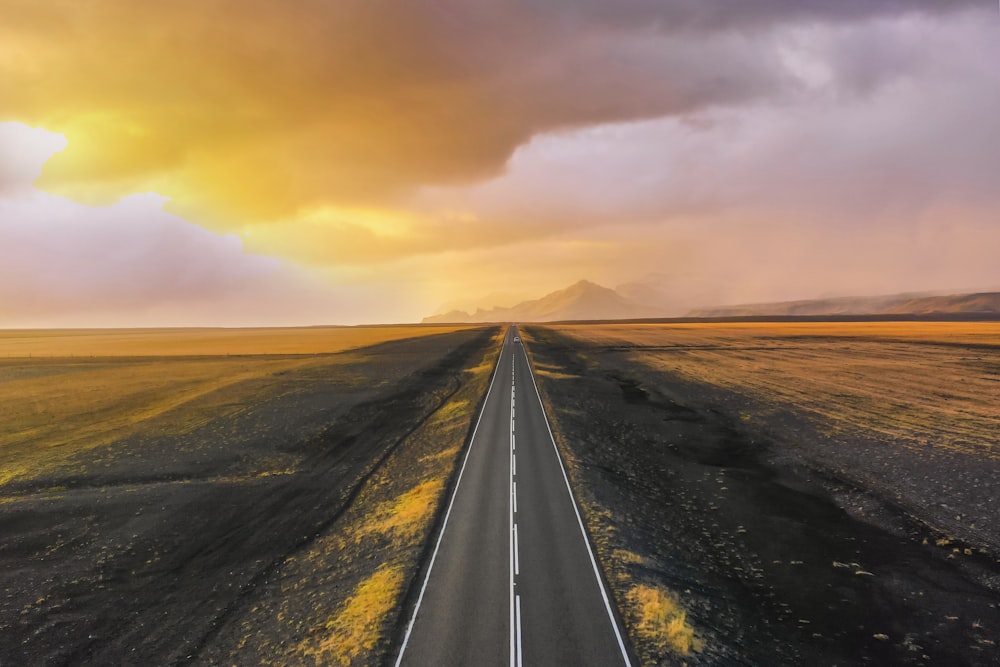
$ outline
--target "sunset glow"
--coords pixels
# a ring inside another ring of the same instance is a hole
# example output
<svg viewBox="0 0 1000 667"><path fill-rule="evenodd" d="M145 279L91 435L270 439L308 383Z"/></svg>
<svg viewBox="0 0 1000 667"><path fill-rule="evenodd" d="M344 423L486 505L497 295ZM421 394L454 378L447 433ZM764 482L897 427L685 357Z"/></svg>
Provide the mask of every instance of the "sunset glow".
<svg viewBox="0 0 1000 667"><path fill-rule="evenodd" d="M416 321L446 308L508 305L587 279L612 287L637 283L656 293L663 316L703 306L837 295L1000 288L1000 187L1000 19L995 5L979 2L738 2L619 2L566 3L245 1L143 3L0 0L0 326L258 325Z"/></svg>

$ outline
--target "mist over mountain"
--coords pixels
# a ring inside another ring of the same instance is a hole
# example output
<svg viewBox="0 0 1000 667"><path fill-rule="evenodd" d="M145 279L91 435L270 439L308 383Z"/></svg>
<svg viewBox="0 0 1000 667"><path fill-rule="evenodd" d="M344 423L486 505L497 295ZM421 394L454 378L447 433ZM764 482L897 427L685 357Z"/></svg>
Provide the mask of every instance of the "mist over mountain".
<svg viewBox="0 0 1000 667"><path fill-rule="evenodd" d="M424 323L461 322L503 322L510 321L537 322L571 320L615 319L629 319L655 317L662 314L655 309L628 299L615 291L586 280L582 280L566 288L550 293L538 299L524 301L511 307L480 308L471 314L465 311L457 310L425 318Z"/></svg>
<svg viewBox="0 0 1000 667"><path fill-rule="evenodd" d="M526 300L509 307L476 308L473 312L457 309L424 318L423 323L543 322L579 320L617 320L676 317L702 318L763 317L804 317L876 315L1000 315L1000 292L985 292L953 294L907 293L890 295L835 297L792 301L695 308L680 314L663 304L671 301L667 292L643 283L629 283L612 290L587 280L581 280L571 286L548 294L538 299Z"/></svg>
<svg viewBox="0 0 1000 667"><path fill-rule="evenodd" d="M1000 314L1000 292L983 292L977 293L942 295L916 294L911 293L893 295L862 297L844 297L741 305L696 309L688 312L687 317L797 316L879 315L986 314Z"/></svg>

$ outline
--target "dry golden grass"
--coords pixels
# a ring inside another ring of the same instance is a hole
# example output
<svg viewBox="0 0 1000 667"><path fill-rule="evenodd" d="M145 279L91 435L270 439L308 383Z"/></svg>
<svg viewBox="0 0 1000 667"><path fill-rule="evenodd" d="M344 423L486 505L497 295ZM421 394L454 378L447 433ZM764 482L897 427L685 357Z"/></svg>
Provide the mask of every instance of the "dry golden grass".
<svg viewBox="0 0 1000 667"><path fill-rule="evenodd" d="M560 380L561 379L573 379L575 376L543 368L534 369L535 375L552 379Z"/></svg>
<svg viewBox="0 0 1000 667"><path fill-rule="evenodd" d="M683 656L702 650L702 642L696 637L693 628L687 623L686 614L671 594L661 589L641 584L632 587L626 595L629 612L636 617L635 631L646 641L662 650L665 649Z"/></svg>
<svg viewBox="0 0 1000 667"><path fill-rule="evenodd" d="M687 621L686 612L668 591L636 582L635 567L649 567L643 555L620 547L619 529L613 514L595 499L581 475L581 467L566 439L559 421L570 413L565 410L551 410L549 416L555 438L574 486L582 491L576 498L583 507L586 521L600 560L613 585L613 592L629 623L629 630L636 648L640 650L643 664L659 664L660 659L670 659L675 655L686 656L692 651L702 651L703 641L696 636L693 628ZM531 344L538 342L532 329L522 329L521 334L528 344L526 349L536 376L553 380L572 379L576 377L558 372L558 367L541 363L531 352ZM543 381L538 387L544 403L552 405Z"/></svg>
<svg viewBox="0 0 1000 667"><path fill-rule="evenodd" d="M682 346L689 345L724 344L758 339L803 337L808 338L872 338L884 341L890 340L987 345L1000 347L1000 322L742 322L738 323L694 323L674 324L644 323L583 325L559 325L555 328L582 338L605 344L672 345Z"/></svg>
<svg viewBox="0 0 1000 667"><path fill-rule="evenodd" d="M364 539L374 534L386 536L395 541L409 542L424 530L432 516L444 486L443 479L432 479L419 484L393 501L383 504L376 509L362 528L356 535L356 540Z"/></svg>
<svg viewBox="0 0 1000 667"><path fill-rule="evenodd" d="M455 418L455 417L465 413L470 409L470 401L466 400L455 400L448 403L434 414L432 418L432 423L441 422L445 422Z"/></svg>
<svg viewBox="0 0 1000 667"><path fill-rule="evenodd" d="M26 474L36 474L83 450L99 446L140 431L153 420L157 420L156 433L164 435L185 433L213 418L231 414L240 408L242 402L234 400L219 405L197 400L225 387L238 387L250 380L262 380L292 369L316 363L314 358L222 359L141 360L112 363L86 363L54 364L39 360L29 364L0 362L0 484ZM245 393L253 389L247 384L242 387Z"/></svg>
<svg viewBox="0 0 1000 667"><path fill-rule="evenodd" d="M253 404L254 395L265 386L280 388L282 374L315 366L328 376L343 364L342 383L352 376L346 360L325 354L393 340L455 331L461 327L382 327L271 329L80 330L0 331L0 484L46 472L85 450L95 448L139 432L154 432L158 435L181 435L219 417L229 416ZM218 390L225 390L223 398L216 398Z"/></svg>
<svg viewBox="0 0 1000 667"><path fill-rule="evenodd" d="M818 416L832 433L847 428L863 428L886 437L907 439L989 456L1000 455L994 435L1000 430L1000 404L995 400L1000 388L1000 323L898 323L790 323L582 325L559 326L558 330L591 343L631 348L635 359L654 369L748 394L776 410L793 406Z"/></svg>
<svg viewBox="0 0 1000 667"><path fill-rule="evenodd" d="M334 531L320 537L303 554L290 561L289 568L310 573L305 577L290 576L282 585L280 603L273 618L273 626L285 633L281 648L292 647L281 664L382 664L392 623L401 612L400 603L416 570L419 551L429 536L434 517L444 501L445 484L453 474L480 397L485 393L504 331L498 332L480 364L463 369L466 375L463 386L421 424L387 460L359 494ZM326 608L323 581L356 580L351 598L315 619L310 615ZM377 562L374 574L355 579L358 570L366 571ZM305 615L300 608L306 597L311 601Z"/></svg>
<svg viewBox="0 0 1000 667"><path fill-rule="evenodd" d="M360 656L367 656L382 637L382 631L388 615L396 611L406 583L404 565L384 561L370 577L359 583L351 597L341 604L325 625L326 636L317 645L307 639L302 648L303 654L315 657L323 664L351 665ZM419 544L428 529L444 488L443 479L432 479L421 483L393 500L381 503L374 511L350 530L350 537L356 543L366 540L385 540L395 549L411 548Z"/></svg>
<svg viewBox="0 0 1000 667"><path fill-rule="evenodd" d="M369 327L256 328L228 329L218 328L146 329L61 329L39 330L0 330L0 357L163 356L197 356L331 353L400 339L452 332L473 326L437 326L398 325Z"/></svg>
<svg viewBox="0 0 1000 667"><path fill-rule="evenodd" d="M351 665L356 658L371 652L379 638L379 631L386 615L393 610L403 583L403 576L400 568L383 564L370 577L359 584L350 598L345 601L325 626L330 635L321 642L317 656L328 664L332 661L341 665Z"/></svg>

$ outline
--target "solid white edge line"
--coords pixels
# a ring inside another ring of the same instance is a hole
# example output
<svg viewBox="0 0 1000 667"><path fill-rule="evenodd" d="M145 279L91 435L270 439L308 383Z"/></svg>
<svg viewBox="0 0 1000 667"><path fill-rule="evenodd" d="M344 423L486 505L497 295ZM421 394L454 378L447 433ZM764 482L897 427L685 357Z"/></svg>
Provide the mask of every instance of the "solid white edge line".
<svg viewBox="0 0 1000 667"><path fill-rule="evenodd" d="M395 663L395 667L400 667L416 618L424 596L452 509L468 459L475 441L479 426L487 405L502 358L502 352L508 341L510 328L503 341L500 353L481 409L461 467L443 521L422 586Z"/></svg>
<svg viewBox="0 0 1000 667"><path fill-rule="evenodd" d="M524 350L524 356L549 435L553 447L555 451L578 522L605 606L610 621L622 655L625 665L631 667L631 662L619 628L610 604L610 600L604 585L582 518L580 511L569 481L567 473L553 435L537 385L526 350Z"/></svg>
<svg viewBox="0 0 1000 667"><path fill-rule="evenodd" d="M520 595L516 595L516 614L517 636L517 661L516 663L517 667L521 667L522 663L522 655L521 626Z"/></svg>

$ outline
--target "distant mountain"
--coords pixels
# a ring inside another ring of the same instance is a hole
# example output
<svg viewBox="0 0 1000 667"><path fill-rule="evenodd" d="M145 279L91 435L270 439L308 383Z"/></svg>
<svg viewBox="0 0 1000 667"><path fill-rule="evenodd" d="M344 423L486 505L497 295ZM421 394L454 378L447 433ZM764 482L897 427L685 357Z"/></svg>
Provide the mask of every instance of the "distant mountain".
<svg viewBox="0 0 1000 667"><path fill-rule="evenodd" d="M613 290L586 280L582 280L566 288L549 294L539 299L527 300L510 307L479 308L472 313L462 310L455 310L424 318L423 323L539 322L583 320L614 320L664 317L667 308L648 304L657 296L640 284L623 286ZM842 297L693 309L687 312L683 317L702 318L758 317L801 317L891 315L955 315L1000 316L1000 291L948 295L935 295L920 293L858 297Z"/></svg>
<svg viewBox="0 0 1000 667"><path fill-rule="evenodd" d="M869 297L844 297L784 302L753 304L697 309L688 312L687 317L799 316L873 315L988 314L1000 314L1000 292L948 295L905 294Z"/></svg>
<svg viewBox="0 0 1000 667"><path fill-rule="evenodd" d="M495 291L489 294L475 299L453 300L440 305L436 310L446 314L463 312L467 314L478 309L490 309L498 307L509 307L533 297L538 293L508 291Z"/></svg>
<svg viewBox="0 0 1000 667"><path fill-rule="evenodd" d="M653 317L658 314L655 310L625 298L613 290L586 280L582 280L566 288L549 294L539 299L525 301L508 308L477 309L472 315L464 311L455 311L424 318L423 323L482 322L533 322L577 320L627 319Z"/></svg>
<svg viewBox="0 0 1000 667"><path fill-rule="evenodd" d="M1000 292L985 292L980 293L924 297L897 304L890 313L921 314L1000 314Z"/></svg>

